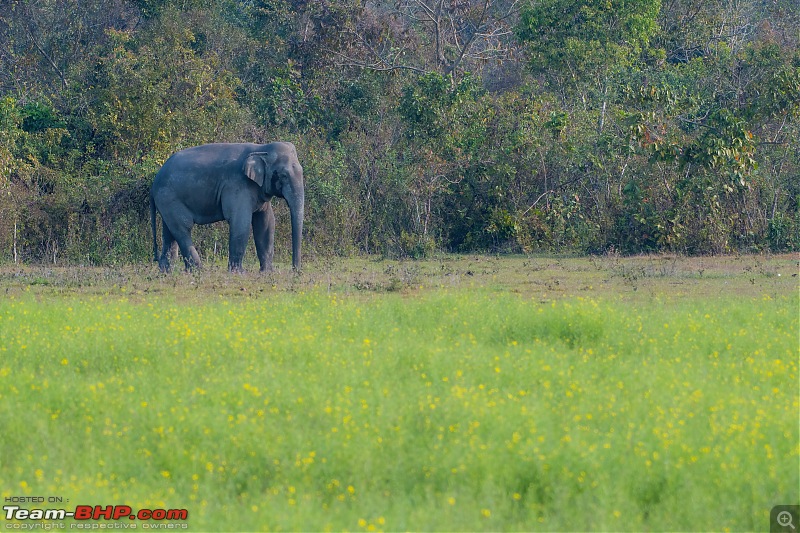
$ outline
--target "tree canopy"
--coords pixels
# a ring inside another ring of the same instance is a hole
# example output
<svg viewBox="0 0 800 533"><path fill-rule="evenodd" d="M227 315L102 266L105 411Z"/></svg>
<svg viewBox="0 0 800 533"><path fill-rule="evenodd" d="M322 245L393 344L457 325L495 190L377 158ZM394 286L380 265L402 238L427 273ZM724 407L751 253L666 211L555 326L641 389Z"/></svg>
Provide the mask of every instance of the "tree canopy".
<svg viewBox="0 0 800 533"><path fill-rule="evenodd" d="M13 0L0 4L0 261L41 261L101 264L149 260L148 190L157 169L173 151L205 142L290 140L297 145L307 180L306 241L310 254L378 253L390 256L422 256L436 250L514 252L567 249L590 253L667 251L693 254L800 250L800 6L792 0L578 0L319 0ZM227 230L215 226L195 229L200 254L226 253ZM288 211L278 209L278 239L288 239Z"/></svg>

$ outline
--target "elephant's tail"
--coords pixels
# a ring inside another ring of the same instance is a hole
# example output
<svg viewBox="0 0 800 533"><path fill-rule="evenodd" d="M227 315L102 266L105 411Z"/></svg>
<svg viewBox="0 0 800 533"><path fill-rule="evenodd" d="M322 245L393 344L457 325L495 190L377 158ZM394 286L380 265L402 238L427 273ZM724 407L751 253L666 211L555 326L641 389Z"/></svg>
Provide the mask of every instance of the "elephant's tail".
<svg viewBox="0 0 800 533"><path fill-rule="evenodd" d="M153 247L154 261L158 262L158 249L157 240L156 209L155 202L152 193L150 195L150 206L151 224L153 240Z"/></svg>

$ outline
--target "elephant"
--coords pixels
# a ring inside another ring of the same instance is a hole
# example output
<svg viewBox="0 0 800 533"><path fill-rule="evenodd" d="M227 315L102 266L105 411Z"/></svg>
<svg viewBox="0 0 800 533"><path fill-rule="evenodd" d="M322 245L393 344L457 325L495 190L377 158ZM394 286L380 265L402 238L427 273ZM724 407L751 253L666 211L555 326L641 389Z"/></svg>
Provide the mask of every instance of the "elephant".
<svg viewBox="0 0 800 533"><path fill-rule="evenodd" d="M271 203L272 196L285 199L289 207L292 227L292 268L298 272L301 267L301 245L304 211L304 188L303 169L299 162L295 146L288 142L274 142L269 144L239 143L223 143L207 144L184 149L171 155L156 174L150 193L150 204L154 259L163 273L171 269L170 258L175 256L175 247L180 248L187 270L201 266L201 261L191 239L191 230L194 224L208 224L223 220L228 221L230 232L228 269L233 272L243 272L242 263L251 227L262 272L271 271L274 252L275 218ZM163 249L159 258L156 237L156 212L161 213Z"/></svg>

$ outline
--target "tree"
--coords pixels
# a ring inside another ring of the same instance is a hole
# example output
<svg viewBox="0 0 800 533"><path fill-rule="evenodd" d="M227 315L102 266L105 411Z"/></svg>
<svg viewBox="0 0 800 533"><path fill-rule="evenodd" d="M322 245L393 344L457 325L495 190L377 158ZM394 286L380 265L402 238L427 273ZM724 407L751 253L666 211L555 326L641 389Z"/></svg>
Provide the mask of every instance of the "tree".
<svg viewBox="0 0 800 533"><path fill-rule="evenodd" d="M670 61L661 72L651 72L645 85L640 86L627 106L632 115L632 139L650 155L651 161L669 171L661 174L670 205L664 224L665 238L674 243L683 242L692 251L708 250L719 252L752 245L772 227L785 226L789 220L777 215L779 202L796 214L791 199L796 190L791 178L797 167L793 149L800 98L800 64L796 38L780 30L788 16L781 8L771 12L758 3L739 2L723 14L713 6L699 5L687 16L688 7L673 1L664 21L666 28L674 28L691 19L692 23L663 38ZM704 221L704 227L697 226L696 220Z"/></svg>
<svg viewBox="0 0 800 533"><path fill-rule="evenodd" d="M199 40L191 28L183 25L180 17L168 14L163 18L148 24L148 28L135 37L127 32L111 32L109 44L101 53L94 71L89 79L90 90L85 93L88 119L95 132L95 141L104 156L133 163L146 159L161 161L178 148L226 138L238 130L242 116L233 94L237 82L234 75L222 67L213 53L204 56L194 50Z"/></svg>
<svg viewBox="0 0 800 533"><path fill-rule="evenodd" d="M657 21L661 0L610 0L603 2L588 0L544 0L524 5L516 31L517 38L526 46L532 70L545 76L553 88L566 98L570 95L578 95L585 107L589 106L593 96L599 94L603 103L616 76L622 70L637 66L658 28Z"/></svg>
<svg viewBox="0 0 800 533"><path fill-rule="evenodd" d="M340 65L384 72L408 71L420 74L437 73L448 78L453 87L468 72L478 72L491 63L500 63L512 57L515 48L512 29L518 9L517 0L405 0L398 2L379 1L353 3L347 11L329 12L331 24L336 29L326 48Z"/></svg>
<svg viewBox="0 0 800 533"><path fill-rule="evenodd" d="M320 0L14 0L0 3L0 241L3 257L29 259L109 262L143 260L147 255L147 191L153 175L170 152L189 145L215 141L290 140L297 144L307 175L307 243L318 254L361 251L421 255L439 247L449 250L532 250L538 247L631 252L673 250L691 253L800 249L800 131L800 3L790 0ZM196 235L224 246L224 233L211 228ZM279 221L289 213L276 208Z"/></svg>

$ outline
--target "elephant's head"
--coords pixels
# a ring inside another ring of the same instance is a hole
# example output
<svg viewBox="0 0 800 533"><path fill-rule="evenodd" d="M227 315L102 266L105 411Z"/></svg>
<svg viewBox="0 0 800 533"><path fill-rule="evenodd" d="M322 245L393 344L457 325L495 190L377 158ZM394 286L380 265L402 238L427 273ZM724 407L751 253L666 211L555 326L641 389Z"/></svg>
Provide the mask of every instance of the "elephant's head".
<svg viewBox="0 0 800 533"><path fill-rule="evenodd" d="M284 142L277 142L266 145L264 151L250 153L244 164L243 171L248 178L258 184L266 198L276 196L285 199L290 210L292 229L293 268L299 271L301 264L301 242L304 212L304 189L303 170L298 160L296 150L293 144Z"/></svg>

